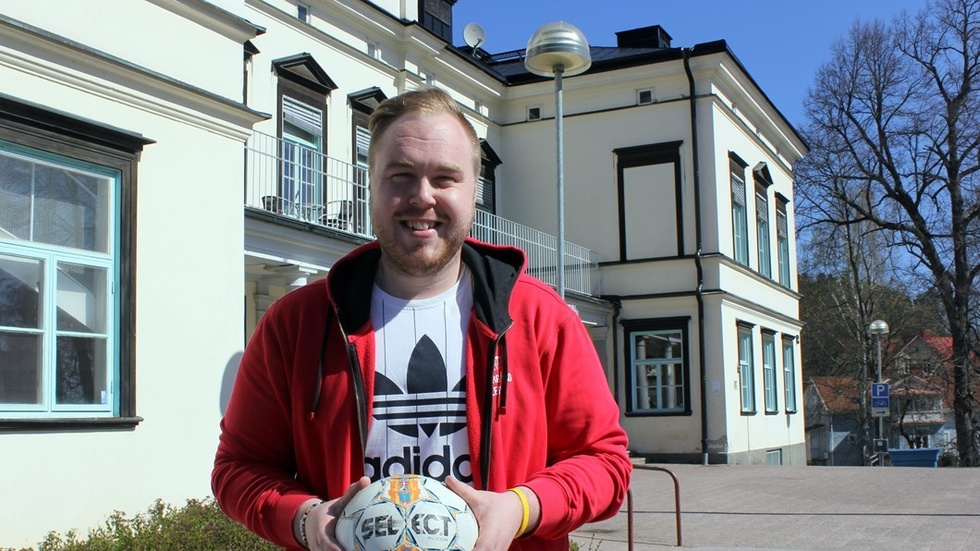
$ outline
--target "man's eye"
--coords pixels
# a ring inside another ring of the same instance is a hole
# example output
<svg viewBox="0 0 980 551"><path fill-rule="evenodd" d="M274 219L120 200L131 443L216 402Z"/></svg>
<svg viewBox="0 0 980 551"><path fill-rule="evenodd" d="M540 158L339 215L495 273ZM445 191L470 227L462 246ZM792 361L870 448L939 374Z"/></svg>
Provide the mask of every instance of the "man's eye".
<svg viewBox="0 0 980 551"><path fill-rule="evenodd" d="M461 180L454 175L443 175L445 176L440 176L435 179L436 185L443 187L448 187L453 185Z"/></svg>

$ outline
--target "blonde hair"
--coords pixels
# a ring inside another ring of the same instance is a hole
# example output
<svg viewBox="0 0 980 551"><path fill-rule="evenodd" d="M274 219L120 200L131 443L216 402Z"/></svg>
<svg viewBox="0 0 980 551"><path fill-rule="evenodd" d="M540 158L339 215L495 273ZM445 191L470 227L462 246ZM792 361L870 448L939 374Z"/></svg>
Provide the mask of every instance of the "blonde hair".
<svg viewBox="0 0 980 551"><path fill-rule="evenodd" d="M429 87L403 93L382 102L371 114L368 127L371 134L368 158L369 170L374 166L375 146L390 126L398 119L406 115L415 114L423 116L447 113L454 116L460 123L469 140L474 164L475 176L479 176L482 156L479 139L472 125L466 118L456 101L444 90L433 87Z"/></svg>

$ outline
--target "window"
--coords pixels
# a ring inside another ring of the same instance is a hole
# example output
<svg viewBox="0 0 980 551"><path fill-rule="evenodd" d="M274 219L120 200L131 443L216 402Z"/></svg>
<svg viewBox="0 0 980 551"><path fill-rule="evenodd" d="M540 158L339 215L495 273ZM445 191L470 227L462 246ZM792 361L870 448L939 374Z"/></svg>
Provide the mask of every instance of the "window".
<svg viewBox="0 0 980 551"><path fill-rule="evenodd" d="M774 466L778 466L783 464L782 459L782 452L781 448L776 450L767 450L765 458L766 465Z"/></svg>
<svg viewBox="0 0 980 551"><path fill-rule="evenodd" d="M770 237L769 238L770 228L769 223L767 189L766 186L757 180L755 184L756 198L756 213L759 273L767 277L772 277L771 268Z"/></svg>
<svg viewBox="0 0 980 551"><path fill-rule="evenodd" d="M428 30L445 41L451 43L452 41L452 7L456 0L419 0L419 11L422 27Z"/></svg>
<svg viewBox="0 0 980 551"><path fill-rule="evenodd" d="M0 97L0 369L0 417L5 425L33 429L136 424L133 349L133 275L131 252L133 241L136 158L148 140Z"/></svg>
<svg viewBox="0 0 980 551"><path fill-rule="evenodd" d="M541 120L541 114L540 107L527 107L527 120L530 121Z"/></svg>
<svg viewBox="0 0 980 551"><path fill-rule="evenodd" d="M309 23L310 10L309 6L302 4L297 4L297 18L301 21Z"/></svg>
<svg viewBox="0 0 980 551"><path fill-rule="evenodd" d="M682 141L649 144L613 149L616 159L619 222L618 227L620 261L660 258L681 257L684 253L684 212L680 152Z"/></svg>
<svg viewBox="0 0 980 551"><path fill-rule="evenodd" d="M790 269L788 228L787 213L787 201L777 193L776 215L777 251L778 259L779 283L785 287L790 288Z"/></svg>
<svg viewBox="0 0 980 551"><path fill-rule="evenodd" d="M641 90L637 90L637 101L638 105L644 105L653 103L654 99L654 89L643 89Z"/></svg>
<svg viewBox="0 0 980 551"><path fill-rule="evenodd" d="M323 142L322 110L285 95L281 97L282 145L282 175L281 186L282 196L295 209L293 214L300 215L307 214L313 206L319 204L323 195L321 149Z"/></svg>
<svg viewBox="0 0 980 551"><path fill-rule="evenodd" d="M477 208L491 214L495 213L495 170L502 162L495 152L485 140L481 140L481 159L480 172L477 183Z"/></svg>
<svg viewBox="0 0 980 551"><path fill-rule="evenodd" d="M370 144L371 134L368 128L368 116L362 113L355 112L352 117L354 125L354 148L352 176L353 184L353 194L352 199L343 182L339 184L346 189L328 190L328 207L332 203L341 205L337 209L337 219L355 233L362 234L368 231L368 190L369 186L368 175L368 155ZM326 216L333 215L329 207ZM342 205L349 205L347 213ZM342 220L346 215L349 220Z"/></svg>
<svg viewBox="0 0 980 551"><path fill-rule="evenodd" d="M325 147L326 142L324 116L328 94L337 87L310 54L305 53L275 60L271 63L278 77L279 117L279 177L276 190L263 190L263 201L272 206L277 213L314 223L319 222L323 214L325 199L324 179Z"/></svg>
<svg viewBox="0 0 980 551"><path fill-rule="evenodd" d="M627 338L627 354L630 364L628 377L629 393L627 400L627 414L690 414L690 387L687 353L687 330L688 318L658 320L630 320L623 323Z"/></svg>
<svg viewBox="0 0 980 551"><path fill-rule="evenodd" d="M752 327L750 326L739 324L738 329L738 366L741 396L741 411L744 413L752 413L756 412L755 403L754 376L754 363L752 339Z"/></svg>
<svg viewBox="0 0 980 551"><path fill-rule="evenodd" d="M778 411L777 398L776 356L775 337L773 333L764 330L762 333L763 353L764 390L765 394L765 411L768 413L775 413Z"/></svg>
<svg viewBox="0 0 980 551"><path fill-rule="evenodd" d="M784 377L784 383L785 403L786 411L790 413L797 411L796 396L795 357L794 350L794 337L784 337L782 340L782 353Z"/></svg>
<svg viewBox="0 0 980 551"><path fill-rule="evenodd" d="M733 233L734 257L737 262L747 266L749 262L748 253L747 206L746 199L745 170L746 164L736 155L732 153L730 157L730 167Z"/></svg>
<svg viewBox="0 0 980 551"><path fill-rule="evenodd" d="M370 115L387 97L379 87L371 87L348 94L353 130L350 175L331 179L328 185L326 209L322 220L327 226L351 231L365 236L370 233L368 198L368 158L371 136L368 126Z"/></svg>

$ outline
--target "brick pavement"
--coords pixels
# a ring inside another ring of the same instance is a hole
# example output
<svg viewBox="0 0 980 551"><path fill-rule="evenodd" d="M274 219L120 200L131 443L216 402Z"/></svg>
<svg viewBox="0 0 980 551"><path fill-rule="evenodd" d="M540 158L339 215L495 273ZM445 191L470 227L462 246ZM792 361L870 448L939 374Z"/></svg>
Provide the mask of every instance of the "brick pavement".
<svg viewBox="0 0 980 551"><path fill-rule="evenodd" d="M789 467L717 465L660 465L676 475L680 487L682 548L707 551L740 550L817 551L841 550L952 551L980 550L980 469L884 467ZM634 515L634 548L638 551L658 550L676 546L673 482L669 476L639 463L634 472L632 487ZM572 535L583 551L628 551L626 503L620 513L610 520L587 525Z"/></svg>

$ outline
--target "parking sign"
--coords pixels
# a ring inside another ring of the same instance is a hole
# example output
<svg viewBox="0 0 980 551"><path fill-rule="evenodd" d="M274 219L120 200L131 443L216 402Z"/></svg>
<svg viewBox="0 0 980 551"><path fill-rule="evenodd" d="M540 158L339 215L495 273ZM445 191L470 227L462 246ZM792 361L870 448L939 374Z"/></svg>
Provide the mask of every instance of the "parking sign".
<svg viewBox="0 0 980 551"><path fill-rule="evenodd" d="M880 382L871 384L871 408L873 417L884 417L888 416L890 407L889 394L889 387L888 383L883 383Z"/></svg>

